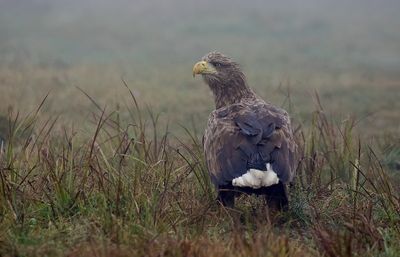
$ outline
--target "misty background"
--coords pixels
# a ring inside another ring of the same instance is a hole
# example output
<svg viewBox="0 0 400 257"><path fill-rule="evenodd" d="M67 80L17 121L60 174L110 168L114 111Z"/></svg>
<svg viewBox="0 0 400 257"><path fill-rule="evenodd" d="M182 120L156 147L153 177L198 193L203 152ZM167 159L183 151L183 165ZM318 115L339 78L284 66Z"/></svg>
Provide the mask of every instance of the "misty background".
<svg viewBox="0 0 400 257"><path fill-rule="evenodd" d="M93 107L90 102L76 87L81 88L100 103L113 107L122 102L127 93L121 82L121 77L125 78L140 100L171 119L181 123L198 115L198 120L204 121L213 106L212 97L201 81L190 76L193 64L209 51L218 50L232 57L242 65L250 84L260 95L277 104L286 105L287 91L291 91L291 99L298 107L295 111L303 116L313 108L310 97L318 89L329 109L343 114L351 112L365 117L373 113L384 113L384 117L373 121L378 128L389 125L398 132L400 126L392 120L399 114L395 111L400 95L400 2L395 0L376 1L368 0L344 1L298 0L276 1L213 1L161 0L155 1L101 0L71 1L51 0L0 0L0 111L4 113L11 107L22 110L32 110L49 91L50 95L45 111L49 114L64 115L65 119L79 120L86 118L85 113Z"/></svg>

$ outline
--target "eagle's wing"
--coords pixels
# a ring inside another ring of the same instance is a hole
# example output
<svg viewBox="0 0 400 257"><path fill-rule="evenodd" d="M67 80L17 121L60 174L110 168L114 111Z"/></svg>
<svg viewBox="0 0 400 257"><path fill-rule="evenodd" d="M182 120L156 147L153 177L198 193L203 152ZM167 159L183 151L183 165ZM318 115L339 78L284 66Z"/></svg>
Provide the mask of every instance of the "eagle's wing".
<svg viewBox="0 0 400 257"><path fill-rule="evenodd" d="M285 111L272 105L260 100L248 102L243 102L219 109L211 113L206 131L204 137L204 148L207 164L212 181L216 185L226 185L232 182L233 179L239 177L247 172L251 168L266 170L266 164L271 163L273 169L277 174L279 179L284 183L290 182L294 176L295 168L295 153L296 147L291 130L289 117Z"/></svg>

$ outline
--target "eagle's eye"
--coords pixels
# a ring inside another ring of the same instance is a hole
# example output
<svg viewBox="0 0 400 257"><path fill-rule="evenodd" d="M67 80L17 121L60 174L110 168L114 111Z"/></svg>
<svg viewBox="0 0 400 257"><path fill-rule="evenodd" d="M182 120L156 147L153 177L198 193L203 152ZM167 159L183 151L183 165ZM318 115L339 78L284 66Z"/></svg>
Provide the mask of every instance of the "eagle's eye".
<svg viewBox="0 0 400 257"><path fill-rule="evenodd" d="M211 64L215 67L220 67L223 65L221 63L217 62L211 62Z"/></svg>

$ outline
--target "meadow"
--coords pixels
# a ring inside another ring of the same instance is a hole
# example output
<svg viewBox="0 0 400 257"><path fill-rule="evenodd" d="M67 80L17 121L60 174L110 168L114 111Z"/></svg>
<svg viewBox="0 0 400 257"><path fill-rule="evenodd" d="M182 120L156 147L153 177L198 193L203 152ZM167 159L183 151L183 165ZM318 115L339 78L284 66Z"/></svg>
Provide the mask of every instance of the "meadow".
<svg viewBox="0 0 400 257"><path fill-rule="evenodd" d="M0 256L388 256L398 256L400 252L400 136L400 84L398 54L398 3L383 4L376 14L373 1L360 8L357 3L345 7L311 0L306 6L275 4L267 5L262 1L255 1L253 6L235 0L227 8L227 2L160 1L154 4L139 0L133 5L123 0L114 5L101 1L70 4L54 1L0 2L0 80ZM290 206L288 212L270 213L263 199L252 196L241 195L236 209L225 209L215 200L216 193L208 177L201 143L202 133L213 104L212 96L201 80L192 78L191 67L203 54L216 49L226 53L241 63L251 86L263 98L290 111L300 152L297 176L290 188Z"/></svg>

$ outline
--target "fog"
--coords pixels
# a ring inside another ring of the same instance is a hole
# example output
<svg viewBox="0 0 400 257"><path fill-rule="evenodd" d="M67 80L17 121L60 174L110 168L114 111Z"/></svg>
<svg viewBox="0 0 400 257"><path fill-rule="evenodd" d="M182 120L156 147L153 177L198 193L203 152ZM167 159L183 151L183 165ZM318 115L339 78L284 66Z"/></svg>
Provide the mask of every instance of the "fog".
<svg viewBox="0 0 400 257"><path fill-rule="evenodd" d="M150 105L154 112L162 112L172 122L180 123L194 120L202 126L213 106L212 96L207 88L198 80L193 80L191 71L194 63L209 51L218 50L232 57L241 64L250 85L262 97L273 103L287 107L287 91L291 89L293 104L305 118L312 111L314 91L318 91L327 109L337 113L336 118L351 113L358 117L368 116L370 112L380 114L371 118L375 132L389 127L398 130L398 122L390 117L398 117L400 69L400 1L345 0L331 1L318 0L252 1L226 0L212 1L168 0L146 1L117 0L113 1L97 0L78 1L44 0L0 0L0 113L6 113L11 107L22 112L28 112L36 108L50 91L42 117L63 115L62 123L84 120L95 107L76 87L81 88L102 106L107 106L111 109L128 102L126 89L121 82L121 77L125 78L130 87L145 105Z"/></svg>
<svg viewBox="0 0 400 257"><path fill-rule="evenodd" d="M10 1L2 0L0 4L0 53L1 63L19 63L25 61L36 63L52 63L70 65L77 63L110 63L114 62L131 63L141 63L149 66L191 62L211 50L218 50L234 56L245 63L265 63L264 69L288 72L309 67L310 71L324 67L336 72L347 69L363 69L396 73L400 67L400 1L319 1L315 0L265 1L185 1L181 0L137 1L119 0L115 1L95 0L86 1L22 0Z"/></svg>

